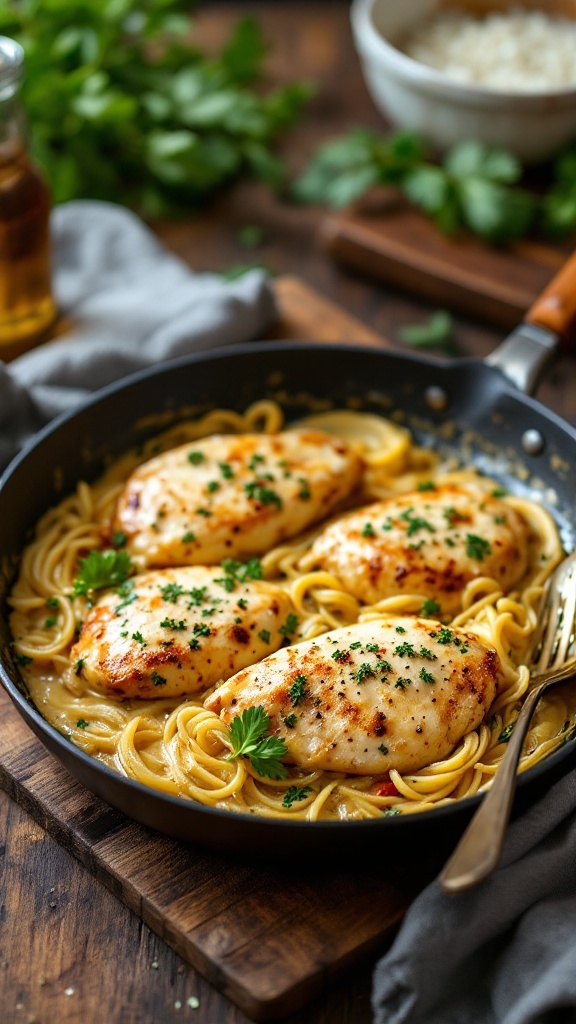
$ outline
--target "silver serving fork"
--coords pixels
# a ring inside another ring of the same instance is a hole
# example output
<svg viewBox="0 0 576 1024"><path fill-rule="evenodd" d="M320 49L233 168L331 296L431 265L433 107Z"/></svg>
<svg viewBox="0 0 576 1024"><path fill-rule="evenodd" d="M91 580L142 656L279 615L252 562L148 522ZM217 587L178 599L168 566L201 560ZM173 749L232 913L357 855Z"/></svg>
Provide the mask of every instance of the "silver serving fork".
<svg viewBox="0 0 576 1024"><path fill-rule="evenodd" d="M537 703L548 688L576 675L576 552L572 552L554 571L545 585L538 611L538 625L528 662L531 666L531 680L529 689L514 727L506 752L494 777L493 783L440 875L440 883L445 891L456 892L473 887L489 875L497 866L501 853L515 789L518 764L526 734Z"/></svg>

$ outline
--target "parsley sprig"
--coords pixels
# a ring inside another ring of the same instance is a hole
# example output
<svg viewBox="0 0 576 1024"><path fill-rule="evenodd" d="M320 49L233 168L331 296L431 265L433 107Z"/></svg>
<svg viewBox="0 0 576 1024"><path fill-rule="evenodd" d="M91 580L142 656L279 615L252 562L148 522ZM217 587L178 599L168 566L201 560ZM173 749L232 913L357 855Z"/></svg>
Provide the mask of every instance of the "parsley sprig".
<svg viewBox="0 0 576 1024"><path fill-rule="evenodd" d="M230 740L232 744L232 750L226 760L233 760L242 756L248 757L252 766L259 776L283 780L288 774L287 768L279 759L287 753L287 748L283 740L269 734L270 719L263 706L259 705L244 710L241 714L233 718L230 725Z"/></svg>
<svg viewBox="0 0 576 1024"><path fill-rule="evenodd" d="M108 199L134 206L146 215L157 216L196 202L246 171L276 187L285 177L283 164L274 151L275 139L297 119L312 90L308 84L292 84L270 91L261 88L263 62L268 48L255 18L242 19L216 57L208 56L192 40L191 4L182 0L37 0L33 3L0 0L0 33L20 40L26 52L26 77L22 91L33 132L34 151L51 182L56 202L77 198Z"/></svg>
<svg viewBox="0 0 576 1024"><path fill-rule="evenodd" d="M463 227L490 242L499 243L523 237L535 229L550 237L560 237L576 230L576 145L565 151L552 164L548 191L542 196L528 190L520 185L523 169L518 160L506 150L488 147L476 141L464 141L451 148L440 163L433 162L427 144L416 134L400 131L384 136L371 130L355 129L348 134L321 146L294 187L294 196L301 201L342 207L359 198L370 188L377 185L395 185L412 204L431 217L441 230L451 234Z"/></svg>
<svg viewBox="0 0 576 1024"><path fill-rule="evenodd" d="M93 550L80 562L78 572L73 582L73 596L91 596L95 591L115 587L120 587L128 578L134 569L133 564L128 553L122 550L107 550L103 551Z"/></svg>

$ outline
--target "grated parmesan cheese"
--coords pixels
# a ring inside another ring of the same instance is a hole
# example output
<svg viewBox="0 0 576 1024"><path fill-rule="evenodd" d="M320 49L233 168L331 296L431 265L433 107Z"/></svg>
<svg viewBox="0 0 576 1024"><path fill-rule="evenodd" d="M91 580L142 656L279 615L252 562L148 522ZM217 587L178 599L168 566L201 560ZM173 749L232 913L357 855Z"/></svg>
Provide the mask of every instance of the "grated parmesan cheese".
<svg viewBox="0 0 576 1024"><path fill-rule="evenodd" d="M513 9L508 12L490 14L482 18L475 18L463 12L439 12L429 17L404 42L402 49L409 56L440 71L451 79L509 92L547 92L576 85L576 22L568 18L550 16L543 12Z"/></svg>

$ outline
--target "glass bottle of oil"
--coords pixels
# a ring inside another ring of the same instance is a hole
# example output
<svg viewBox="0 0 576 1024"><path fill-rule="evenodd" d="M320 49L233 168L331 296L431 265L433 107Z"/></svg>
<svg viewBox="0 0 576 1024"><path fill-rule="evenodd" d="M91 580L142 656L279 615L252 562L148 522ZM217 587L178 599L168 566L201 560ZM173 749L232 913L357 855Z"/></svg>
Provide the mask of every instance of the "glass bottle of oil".
<svg viewBox="0 0 576 1024"><path fill-rule="evenodd" d="M50 199L48 187L29 156L25 119L19 95L24 69L24 54L22 48L13 40L0 36L0 359L9 359L42 340L49 325L55 320L56 312L51 288L49 223Z"/></svg>

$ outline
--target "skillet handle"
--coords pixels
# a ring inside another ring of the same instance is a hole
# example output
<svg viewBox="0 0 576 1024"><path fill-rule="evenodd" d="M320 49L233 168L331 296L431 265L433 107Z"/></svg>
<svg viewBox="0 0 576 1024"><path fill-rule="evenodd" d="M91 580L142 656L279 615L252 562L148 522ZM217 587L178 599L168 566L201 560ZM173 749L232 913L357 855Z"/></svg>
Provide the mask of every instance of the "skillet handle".
<svg viewBox="0 0 576 1024"><path fill-rule="evenodd" d="M570 329L576 322L576 251L575 251L532 305L525 316L524 321L542 329L551 331L564 341Z"/></svg>
<svg viewBox="0 0 576 1024"><path fill-rule="evenodd" d="M543 370L556 351L561 340L566 342L570 331L576 324L576 252L574 252L531 306L521 323L485 360L487 365L497 368L520 390L529 394L533 392Z"/></svg>

